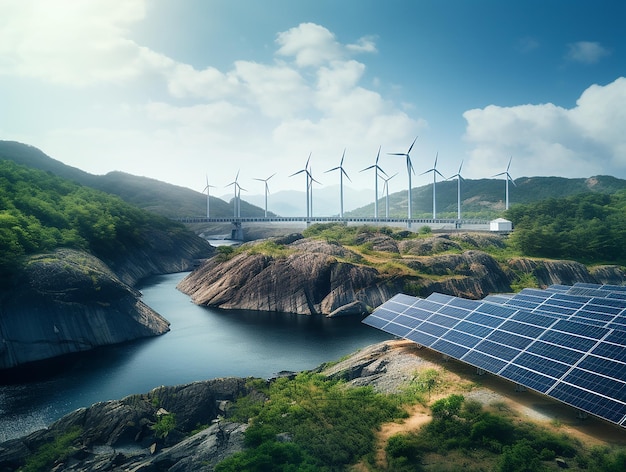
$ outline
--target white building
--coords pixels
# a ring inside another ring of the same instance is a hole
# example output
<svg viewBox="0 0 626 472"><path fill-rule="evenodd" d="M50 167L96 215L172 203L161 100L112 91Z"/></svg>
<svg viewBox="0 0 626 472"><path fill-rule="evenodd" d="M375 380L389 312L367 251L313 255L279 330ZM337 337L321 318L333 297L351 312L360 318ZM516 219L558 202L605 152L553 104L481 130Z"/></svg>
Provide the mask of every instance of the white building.
<svg viewBox="0 0 626 472"><path fill-rule="evenodd" d="M497 218L497 219L490 221L490 231L512 231L512 222L503 218Z"/></svg>

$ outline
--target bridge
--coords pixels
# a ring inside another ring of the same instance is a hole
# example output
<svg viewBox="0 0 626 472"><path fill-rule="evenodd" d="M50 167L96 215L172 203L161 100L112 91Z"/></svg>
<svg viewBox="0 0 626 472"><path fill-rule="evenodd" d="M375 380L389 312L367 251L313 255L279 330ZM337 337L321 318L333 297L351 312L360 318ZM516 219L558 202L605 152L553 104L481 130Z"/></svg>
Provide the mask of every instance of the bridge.
<svg viewBox="0 0 626 472"><path fill-rule="evenodd" d="M305 223L308 225L312 223L376 224L377 225L404 225L410 229L414 224L420 226L436 226L442 228L472 230L480 229L482 230L489 229L489 220L455 219L439 219L397 218L349 217L329 216L323 217L319 216L299 217L261 216L263 217L223 217L219 218L211 217L188 217L175 219L182 223L230 223L234 226L231 232L231 239L236 240L243 240L243 234L242 223Z"/></svg>

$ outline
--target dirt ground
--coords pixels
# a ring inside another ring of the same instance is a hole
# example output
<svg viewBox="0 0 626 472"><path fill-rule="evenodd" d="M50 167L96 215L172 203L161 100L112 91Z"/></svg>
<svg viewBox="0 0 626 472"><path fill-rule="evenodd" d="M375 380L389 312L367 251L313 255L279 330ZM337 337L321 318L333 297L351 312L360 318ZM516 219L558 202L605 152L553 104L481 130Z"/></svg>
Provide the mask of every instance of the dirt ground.
<svg viewBox="0 0 626 472"><path fill-rule="evenodd" d="M438 368L444 371L444 387L432 395L431 402L454 393L462 394L466 398L478 401L487 408L504 412L524 422L531 421L539 424L558 433L562 433L578 439L586 446L602 445L619 446L626 446L626 430L594 417L580 418L577 410L550 398L531 391L517 391L513 383L489 374L479 375L475 368L454 360L445 360L440 354L424 349L418 349L414 343L404 340L394 342L396 348L406 352L411 352L422 359L424 368ZM421 405L414 405L409 412L409 417L402 421L384 424L377 435L377 464L384 470L386 463L384 447L390 437L397 433L415 431L430 420L430 409ZM355 471L368 470L357 467Z"/></svg>

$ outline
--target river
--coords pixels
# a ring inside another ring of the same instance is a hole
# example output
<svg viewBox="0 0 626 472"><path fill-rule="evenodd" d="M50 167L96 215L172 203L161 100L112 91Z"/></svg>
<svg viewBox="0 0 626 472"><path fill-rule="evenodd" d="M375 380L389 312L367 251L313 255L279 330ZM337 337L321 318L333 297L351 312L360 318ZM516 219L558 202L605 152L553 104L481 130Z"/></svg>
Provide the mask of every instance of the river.
<svg viewBox="0 0 626 472"><path fill-rule="evenodd" d="M69 412L96 402L122 398L129 394L146 392L160 385L172 385L225 376L269 378L281 370L297 371L311 369L325 362L336 360L367 345L389 339L390 335L362 324L357 318L328 319L324 317L243 311L226 311L197 306L174 287L186 274L181 273L153 277L140 287L145 302L171 322L171 332L161 336L118 345L104 347L64 358L57 369L46 369L36 381L0 386L0 442L20 436L44 427Z"/></svg>

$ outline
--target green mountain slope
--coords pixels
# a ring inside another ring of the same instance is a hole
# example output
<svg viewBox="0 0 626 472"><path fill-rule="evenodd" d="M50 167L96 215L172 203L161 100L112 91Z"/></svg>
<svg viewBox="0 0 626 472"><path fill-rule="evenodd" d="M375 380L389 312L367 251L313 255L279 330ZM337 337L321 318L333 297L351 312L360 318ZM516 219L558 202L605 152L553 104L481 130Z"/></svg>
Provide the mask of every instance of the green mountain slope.
<svg viewBox="0 0 626 472"><path fill-rule="evenodd" d="M35 147L20 143L9 141L0 141L0 160L10 160L22 165L50 172L56 175L105 192L117 195L125 201L138 207L161 215L170 218L178 218L182 216L206 216L206 195L200 192L145 177L138 176L116 171L103 175L94 175L64 164L50 157ZM229 217L233 215L233 201L227 202L211 195L210 200L211 217ZM241 207L242 215L249 216L264 216L264 209L242 202Z"/></svg>
<svg viewBox="0 0 626 472"><path fill-rule="evenodd" d="M574 195L591 192L605 194L611 194L626 189L626 180L608 176L596 176L589 178L535 177L524 177L516 179L514 184L509 183L509 205L532 203L550 198L562 198ZM500 179L482 179L472 180L468 179L461 182L461 210L463 218L474 218L489 219L502 216L505 209L505 181ZM458 190L456 181L443 181L436 184L437 218L456 218ZM414 218L432 218L433 196L432 184L412 189L412 210ZM389 216L405 218L407 214L407 190L389 194ZM374 203L347 213L347 216L364 217L374 215ZM385 214L386 198L380 198L379 203L379 214L382 218Z"/></svg>

